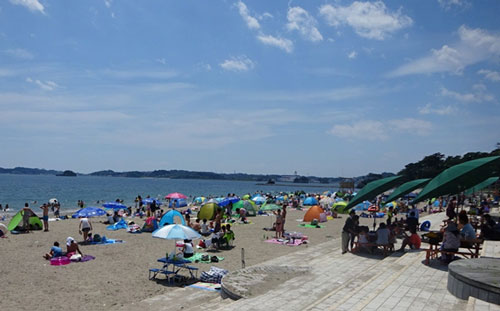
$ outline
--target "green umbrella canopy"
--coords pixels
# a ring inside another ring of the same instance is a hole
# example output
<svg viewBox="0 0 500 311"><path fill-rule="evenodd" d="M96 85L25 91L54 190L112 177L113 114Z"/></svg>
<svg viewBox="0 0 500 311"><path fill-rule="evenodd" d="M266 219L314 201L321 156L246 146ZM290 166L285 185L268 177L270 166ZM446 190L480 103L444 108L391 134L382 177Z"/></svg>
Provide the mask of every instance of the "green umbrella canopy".
<svg viewBox="0 0 500 311"><path fill-rule="evenodd" d="M500 178L498 177L490 177L482 182L468 189L463 193L466 195L470 195L485 188L494 183Z"/></svg>
<svg viewBox="0 0 500 311"><path fill-rule="evenodd" d="M457 194L473 186L478 184L494 174L494 165L500 160L500 156L489 157L481 158L465 162L451 167L445 170L429 182L420 193L412 202L414 204L427 199L444 195Z"/></svg>
<svg viewBox="0 0 500 311"><path fill-rule="evenodd" d="M389 196L385 201L386 202L390 202L404 196L405 195L416 189L423 187L426 183L430 181L430 178L426 178L422 179L419 179L407 182L400 186L392 192Z"/></svg>
<svg viewBox="0 0 500 311"><path fill-rule="evenodd" d="M356 195L348 204L345 209L345 210L349 209L366 200L370 200L379 194L392 188L399 184L400 180L403 176L393 176L373 181L367 184L364 188L359 191Z"/></svg>

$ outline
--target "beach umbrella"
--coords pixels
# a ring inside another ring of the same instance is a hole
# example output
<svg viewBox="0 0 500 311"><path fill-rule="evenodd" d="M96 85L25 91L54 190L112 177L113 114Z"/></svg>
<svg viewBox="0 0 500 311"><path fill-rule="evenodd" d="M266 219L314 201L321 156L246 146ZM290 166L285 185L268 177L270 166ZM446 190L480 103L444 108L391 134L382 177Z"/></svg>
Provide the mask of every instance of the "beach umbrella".
<svg viewBox="0 0 500 311"><path fill-rule="evenodd" d="M206 198L204 197L197 197L192 201L196 204L202 204L205 200L206 202Z"/></svg>
<svg viewBox="0 0 500 311"><path fill-rule="evenodd" d="M496 182L499 178L500 177L490 177L482 182L468 189L463 193L466 195L470 195L483 189Z"/></svg>
<svg viewBox="0 0 500 311"><path fill-rule="evenodd" d="M172 193L171 193L165 196L165 199L187 199L187 195L186 197L184 194L176 192Z"/></svg>
<svg viewBox="0 0 500 311"><path fill-rule="evenodd" d="M102 205L102 206L106 208L109 208L117 210L118 209L127 209L127 205L126 207L124 204L117 202L107 202Z"/></svg>
<svg viewBox="0 0 500 311"><path fill-rule="evenodd" d="M489 157L481 158L465 162L451 167L445 170L430 181L412 202L414 204L427 199L444 195L448 195L457 194L480 183L495 173L494 165L499 163L500 156Z"/></svg>
<svg viewBox="0 0 500 311"><path fill-rule="evenodd" d="M307 206L308 205L312 206L314 205L318 205L318 200L314 197L308 197L303 201L303 205Z"/></svg>
<svg viewBox="0 0 500 311"><path fill-rule="evenodd" d="M414 190L420 188L424 187L430 180L430 178L425 178L423 179L419 179L407 182L403 184L394 190L389 196L386 200L385 202L390 202L404 196Z"/></svg>
<svg viewBox="0 0 500 311"><path fill-rule="evenodd" d="M379 194L384 192L394 187L399 184L401 179L404 176L392 176L390 177L384 178L377 180L371 182L366 185L351 199L345 209L349 209L355 206L365 200L371 200Z"/></svg>
<svg viewBox="0 0 500 311"><path fill-rule="evenodd" d="M231 203L233 204L241 200L237 197L227 197L218 202L218 205L222 207L224 207L230 204Z"/></svg>
<svg viewBox="0 0 500 311"><path fill-rule="evenodd" d="M103 209L96 207L87 207L82 209L81 209L71 216L73 217L71 218L88 217L102 216L106 215L106 213Z"/></svg>
<svg viewBox="0 0 500 311"><path fill-rule="evenodd" d="M250 195L249 194L245 194L242 198L244 200L246 200L250 199Z"/></svg>
<svg viewBox="0 0 500 311"><path fill-rule="evenodd" d="M4 236L5 235L6 235L8 231L8 230L7 226L1 223L0 224L0 231L2 231Z"/></svg>
<svg viewBox="0 0 500 311"><path fill-rule="evenodd" d="M50 199L49 199L48 203L53 204L58 203L58 200L56 198L52 198Z"/></svg>
<svg viewBox="0 0 500 311"><path fill-rule="evenodd" d="M171 224L173 225L168 225L156 230L152 233L152 237L155 238L170 239L174 240L197 239L201 237L201 235L190 227L178 224Z"/></svg>

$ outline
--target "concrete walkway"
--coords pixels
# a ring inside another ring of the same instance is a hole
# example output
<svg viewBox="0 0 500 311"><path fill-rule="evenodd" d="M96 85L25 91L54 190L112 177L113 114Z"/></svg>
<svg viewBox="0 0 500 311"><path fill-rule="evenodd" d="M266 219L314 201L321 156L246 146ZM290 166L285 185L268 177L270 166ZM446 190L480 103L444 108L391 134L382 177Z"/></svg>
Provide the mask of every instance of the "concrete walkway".
<svg viewBox="0 0 500 311"><path fill-rule="evenodd" d="M213 293L189 288L178 288L160 296L154 297L130 306L123 306L124 310L140 309L155 310L198 310L202 309L217 310L310 310L314 311L325 310L476 310L500 310L500 306L484 303L475 299L461 300L450 294L446 288L448 275L447 267L439 265L424 265L425 251L411 251L404 253L395 253L387 257L361 254L341 254L340 240L336 239L319 245L309 246L291 254L259 264L271 270L273 266L303 266L310 267L310 272L304 275L298 275L279 284L272 289L255 297L237 300L223 299ZM423 216L420 220L431 219L431 229L439 229L444 213ZM500 257L500 251L497 244L491 243L492 250L484 250L493 257ZM424 249L428 246L423 244Z"/></svg>

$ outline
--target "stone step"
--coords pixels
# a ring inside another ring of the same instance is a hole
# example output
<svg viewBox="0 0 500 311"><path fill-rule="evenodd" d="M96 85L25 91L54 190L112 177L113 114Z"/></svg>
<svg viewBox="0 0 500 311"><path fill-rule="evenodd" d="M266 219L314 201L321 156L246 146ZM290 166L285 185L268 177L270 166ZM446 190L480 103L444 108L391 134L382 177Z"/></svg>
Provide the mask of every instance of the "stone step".
<svg viewBox="0 0 500 311"><path fill-rule="evenodd" d="M377 266L381 266L383 262L387 262L383 265L389 266L400 257L394 256L384 257L347 254L342 255L340 249L340 241L336 240L305 250L300 255L296 253L277 260L272 260L264 264L290 265L294 264L311 266L311 272L304 276L299 276L279 284L273 289L256 297L241 299L227 307L223 306L216 310L261 310L267 308L271 308L275 310L304 310L316 308L315 302L322 301L324 297L336 292L350 291L371 278L378 273Z"/></svg>

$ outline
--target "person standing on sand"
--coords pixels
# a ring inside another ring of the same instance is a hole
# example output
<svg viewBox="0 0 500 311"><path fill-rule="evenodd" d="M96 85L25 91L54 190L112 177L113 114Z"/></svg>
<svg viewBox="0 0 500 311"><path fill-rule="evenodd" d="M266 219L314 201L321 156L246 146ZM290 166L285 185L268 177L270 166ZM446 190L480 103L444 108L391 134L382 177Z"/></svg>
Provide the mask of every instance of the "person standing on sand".
<svg viewBox="0 0 500 311"><path fill-rule="evenodd" d="M282 205L282 236L284 236L285 232L285 227L287 211L288 202L285 200Z"/></svg>
<svg viewBox="0 0 500 311"><path fill-rule="evenodd" d="M48 219L49 207L45 202L40 208L42 209L43 213L43 217L42 217L44 228L44 232L48 232L49 231L48 226Z"/></svg>
<svg viewBox="0 0 500 311"><path fill-rule="evenodd" d="M79 228L79 232L81 235L83 231L83 241L86 243L89 232L92 231L92 225L89 219L85 217L82 217L80 220Z"/></svg>
<svg viewBox="0 0 500 311"><path fill-rule="evenodd" d="M33 213L29 207L28 203L25 203L25 206L22 211L23 211L23 227L26 233L30 232L29 231L29 219L32 215Z"/></svg>
<svg viewBox="0 0 500 311"><path fill-rule="evenodd" d="M354 214L355 216L355 211L351 209L349 216L346 220L342 233L342 254L343 254L347 253L350 239L350 234L355 234L355 224L353 218Z"/></svg>

